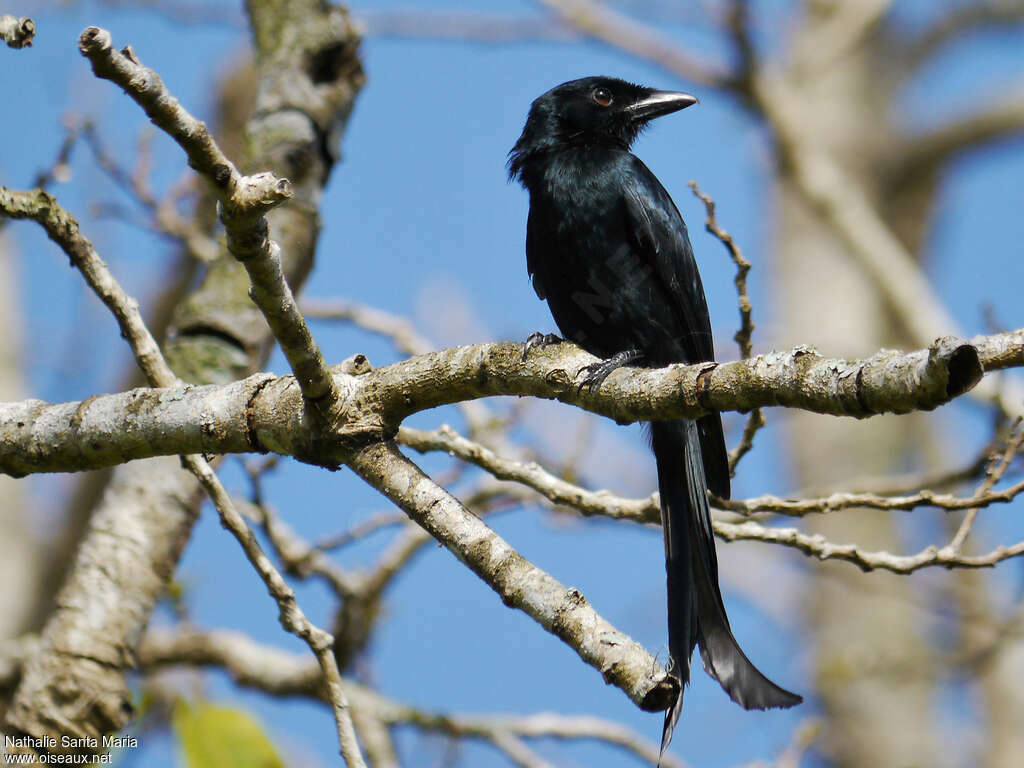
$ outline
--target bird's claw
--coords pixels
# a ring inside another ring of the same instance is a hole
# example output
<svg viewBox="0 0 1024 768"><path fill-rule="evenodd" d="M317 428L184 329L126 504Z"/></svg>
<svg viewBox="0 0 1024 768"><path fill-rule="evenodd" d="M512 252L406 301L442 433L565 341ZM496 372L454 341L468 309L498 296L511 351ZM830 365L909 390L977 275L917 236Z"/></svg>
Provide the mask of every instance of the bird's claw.
<svg viewBox="0 0 1024 768"><path fill-rule="evenodd" d="M585 366L578 370L576 375L577 379L581 374L586 374L579 385L576 392L580 392L585 388L593 391L599 388L602 383L614 369L614 367L609 367L605 361L592 364Z"/></svg>
<svg viewBox="0 0 1024 768"><path fill-rule="evenodd" d="M586 372L584 379L578 386L577 392L581 392L585 388L593 391L599 388L606 378L614 371L639 359L642 355L634 349L616 354L610 358L593 363L583 367L577 371L576 378Z"/></svg>
<svg viewBox="0 0 1024 768"><path fill-rule="evenodd" d="M556 334L535 332L526 339L522 356L522 362L526 362L528 356L531 350L537 347L541 348L551 345L560 343L564 340Z"/></svg>

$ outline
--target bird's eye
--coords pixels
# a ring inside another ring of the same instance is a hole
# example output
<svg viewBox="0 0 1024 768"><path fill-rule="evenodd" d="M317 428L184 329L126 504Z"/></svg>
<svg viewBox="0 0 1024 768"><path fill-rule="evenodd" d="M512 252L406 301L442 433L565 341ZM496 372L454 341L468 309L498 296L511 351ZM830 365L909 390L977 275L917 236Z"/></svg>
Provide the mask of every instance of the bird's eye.
<svg viewBox="0 0 1024 768"><path fill-rule="evenodd" d="M611 105L613 98L612 94L608 89L601 87L594 89L592 96L593 100L599 105L603 107L607 107Z"/></svg>

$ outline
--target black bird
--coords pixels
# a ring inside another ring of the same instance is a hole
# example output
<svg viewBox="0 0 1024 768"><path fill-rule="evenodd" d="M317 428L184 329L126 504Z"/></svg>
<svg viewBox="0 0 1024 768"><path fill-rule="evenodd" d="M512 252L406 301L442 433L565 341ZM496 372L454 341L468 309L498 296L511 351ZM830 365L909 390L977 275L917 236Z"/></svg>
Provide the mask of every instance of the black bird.
<svg viewBox="0 0 1024 768"><path fill-rule="evenodd" d="M676 363L696 363L713 360L713 340L705 296L684 221L670 196L649 169L628 150L650 119L686 108L698 100L685 93L655 90L607 77L588 77L559 85L533 101L522 135L511 151L508 164L510 179L518 179L531 195L526 240L527 265L537 296L546 300L561 333L604 361L586 368L582 386L597 387L616 368L629 363L655 367ZM689 682L689 666L694 647L699 645L704 668L738 704L750 710L794 706L803 700L767 679L747 658L732 635L719 588L717 562L707 495L708 488L719 497L730 497L730 476L720 414L711 414L696 420L663 420L650 424L651 442L657 465L667 569L669 652L682 687ZM664 751L680 716L683 691L666 715L661 746ZM557 336L533 334L527 342L524 358L534 346L560 341Z"/></svg>

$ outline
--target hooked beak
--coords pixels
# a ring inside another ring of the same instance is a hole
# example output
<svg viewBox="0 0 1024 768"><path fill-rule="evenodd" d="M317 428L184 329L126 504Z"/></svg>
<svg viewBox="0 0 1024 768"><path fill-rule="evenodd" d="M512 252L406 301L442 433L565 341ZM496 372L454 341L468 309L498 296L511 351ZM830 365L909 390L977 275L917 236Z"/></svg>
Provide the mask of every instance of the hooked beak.
<svg viewBox="0 0 1024 768"><path fill-rule="evenodd" d="M652 91L643 98L627 108L626 110L633 122L645 122L654 118L678 111L695 104L699 101L696 97L683 92L663 91Z"/></svg>

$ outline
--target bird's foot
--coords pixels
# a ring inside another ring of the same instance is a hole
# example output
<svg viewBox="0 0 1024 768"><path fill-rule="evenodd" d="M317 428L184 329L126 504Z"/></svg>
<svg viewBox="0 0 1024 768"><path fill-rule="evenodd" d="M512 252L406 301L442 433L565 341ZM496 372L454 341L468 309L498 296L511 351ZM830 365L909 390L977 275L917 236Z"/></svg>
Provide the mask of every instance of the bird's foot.
<svg viewBox="0 0 1024 768"><path fill-rule="evenodd" d="M526 362L528 356L531 350L535 348L541 348L551 345L561 343L565 340L555 334L548 333L534 332L526 340L522 356L522 362Z"/></svg>
<svg viewBox="0 0 1024 768"><path fill-rule="evenodd" d="M642 353L637 350L628 350L618 353L607 359L585 366L578 371L576 376L586 373L585 377L578 387L578 391L587 388L595 391L611 373L621 367L626 366L642 358Z"/></svg>

